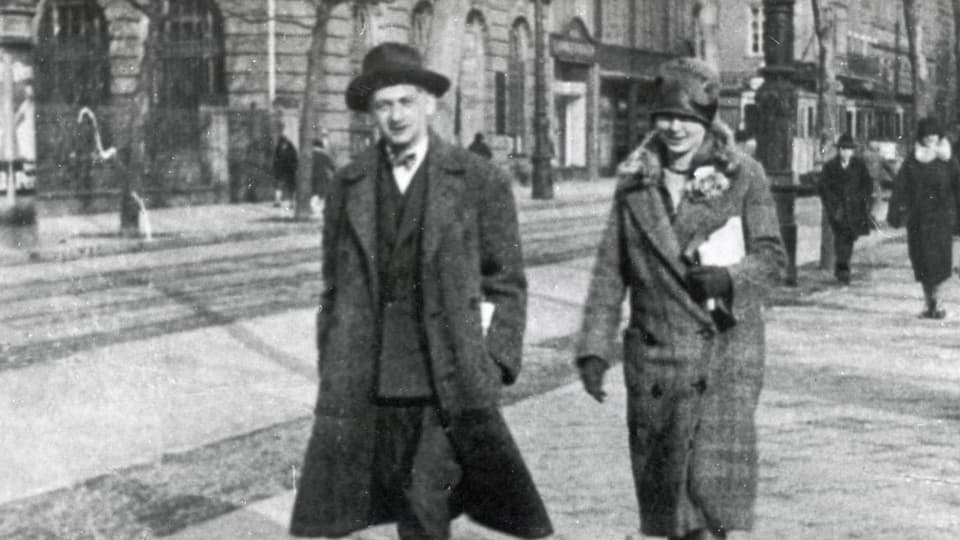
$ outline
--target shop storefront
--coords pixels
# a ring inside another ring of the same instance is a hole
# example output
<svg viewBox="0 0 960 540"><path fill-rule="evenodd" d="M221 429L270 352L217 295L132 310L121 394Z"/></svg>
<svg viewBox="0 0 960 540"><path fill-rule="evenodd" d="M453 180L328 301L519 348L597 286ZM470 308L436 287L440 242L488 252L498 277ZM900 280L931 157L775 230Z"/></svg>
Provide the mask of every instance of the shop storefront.
<svg viewBox="0 0 960 540"><path fill-rule="evenodd" d="M574 19L562 34L551 34L550 47L554 61L552 89L553 105L551 124L554 129L549 138L553 149L553 162L555 174L558 179L582 178L592 178L596 176L594 135L596 115L594 111L597 102L596 61L596 44L591 41L583 24Z"/></svg>

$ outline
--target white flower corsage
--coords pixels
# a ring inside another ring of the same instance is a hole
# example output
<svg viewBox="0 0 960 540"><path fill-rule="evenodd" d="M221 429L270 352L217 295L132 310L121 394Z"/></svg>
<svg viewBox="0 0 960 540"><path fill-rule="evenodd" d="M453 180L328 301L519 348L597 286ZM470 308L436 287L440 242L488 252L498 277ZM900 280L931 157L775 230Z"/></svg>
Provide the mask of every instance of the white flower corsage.
<svg viewBox="0 0 960 540"><path fill-rule="evenodd" d="M719 171L712 165L698 167L693 173L693 178L688 181L685 185L686 194L692 199L697 200L705 200L714 199L722 195L730 186L730 180L723 173Z"/></svg>

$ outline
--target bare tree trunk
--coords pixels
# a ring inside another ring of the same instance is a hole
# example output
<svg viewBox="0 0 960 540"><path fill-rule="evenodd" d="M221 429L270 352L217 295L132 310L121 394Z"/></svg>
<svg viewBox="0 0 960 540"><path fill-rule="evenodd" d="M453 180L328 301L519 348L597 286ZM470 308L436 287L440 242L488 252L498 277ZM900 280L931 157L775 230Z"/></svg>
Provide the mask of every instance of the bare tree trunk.
<svg viewBox="0 0 960 540"><path fill-rule="evenodd" d="M960 105L960 0L952 0L952 7L954 23L954 28L953 43L955 66L956 96L955 94L956 103ZM950 120L954 122L960 121L960 112L955 112L956 117Z"/></svg>
<svg viewBox="0 0 960 540"><path fill-rule="evenodd" d="M313 157L312 144L318 119L315 102L324 77L323 58L326 50L327 32L331 12L342 0L320 0L315 5L315 20L311 35L311 41L307 59L306 77L301 106L301 117L299 127L299 140L300 154L296 182L297 187L294 205L294 219L305 220L311 217L310 201L312 193Z"/></svg>
<svg viewBox="0 0 960 540"><path fill-rule="evenodd" d="M710 65L719 70L719 49L717 39L718 14L719 8L717 4L717 0L699 0L694 4L693 14L702 39L702 46L695 45L696 55Z"/></svg>
<svg viewBox="0 0 960 540"><path fill-rule="evenodd" d="M921 59L919 54L917 40L917 17L916 0L903 0L904 18L908 43L908 51L910 63L912 102L912 120L911 125L915 126L919 118L923 117L922 102L920 91L921 84L919 76ZM912 134L915 130L912 129L908 131Z"/></svg>
<svg viewBox="0 0 960 540"><path fill-rule="evenodd" d="M834 22L831 9L821 9L820 0L811 0L812 13L818 45L818 62L816 131L818 138L817 160L820 167L834 151L833 147L837 137L837 92L835 50L835 44L832 38ZM826 214L822 213L821 222L820 269L831 270L835 266L834 235Z"/></svg>

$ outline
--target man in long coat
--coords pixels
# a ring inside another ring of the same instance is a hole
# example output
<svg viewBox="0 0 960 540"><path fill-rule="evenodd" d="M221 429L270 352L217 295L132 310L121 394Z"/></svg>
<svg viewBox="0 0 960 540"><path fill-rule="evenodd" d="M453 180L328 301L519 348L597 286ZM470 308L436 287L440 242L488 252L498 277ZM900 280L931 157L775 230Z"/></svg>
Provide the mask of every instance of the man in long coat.
<svg viewBox="0 0 960 540"><path fill-rule="evenodd" d="M940 287L950 277L953 267L953 235L957 234L958 216L960 212L960 165L952 154L951 142L943 136L943 130L937 118L927 117L918 121L916 141L913 150L906 158L898 173L888 208L887 222L894 227L906 226L908 251L915 278L922 286L924 297L924 308L920 316L927 319L943 319L947 314L940 304Z"/></svg>
<svg viewBox="0 0 960 540"><path fill-rule="evenodd" d="M372 49L363 61L362 73L349 84L346 96L348 108L372 113L383 139L334 175L323 214L323 289L317 323L320 385L313 432L308 446L292 518L291 533L297 536L342 536L376 523L397 522L400 539L445 539L450 537L450 521L461 512L487 527L520 537L541 538L553 532L545 508L497 406L502 385L514 382L520 370L526 301L526 288L515 206L508 177L483 159L443 142L427 128L437 97L449 88L448 78L423 68L418 51L404 44L384 43Z"/></svg>
<svg viewBox="0 0 960 540"><path fill-rule="evenodd" d="M688 540L723 539L728 531L752 528L758 464L754 416L763 379L764 355L763 303L770 288L777 283L786 261L774 205L762 165L735 149L731 131L715 119L720 77L704 62L684 58L662 65L653 108L655 130L618 170L621 176L598 253L585 306L576 360L586 392L599 401L604 400L603 374L617 356L616 337L621 325L623 299L629 296L630 318L623 336L622 354L627 393L629 442L642 534ZM712 305L722 300L728 307L723 317ZM722 262L710 251L729 259Z"/></svg>
<svg viewBox="0 0 960 540"><path fill-rule="evenodd" d="M869 234L872 220L871 211L873 202L874 184L864 160L855 155L855 145L850 133L844 133L837 142L838 154L824 164L819 187L823 210L826 214L834 236L835 262L834 275L842 284L849 284L851 279L850 263L855 242L858 237Z"/></svg>

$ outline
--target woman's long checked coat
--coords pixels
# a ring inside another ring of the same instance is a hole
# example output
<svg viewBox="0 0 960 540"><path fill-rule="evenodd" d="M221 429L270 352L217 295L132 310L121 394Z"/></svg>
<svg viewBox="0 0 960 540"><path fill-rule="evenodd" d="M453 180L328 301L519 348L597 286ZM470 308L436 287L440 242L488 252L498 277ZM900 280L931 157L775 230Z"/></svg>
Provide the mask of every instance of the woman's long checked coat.
<svg viewBox="0 0 960 540"><path fill-rule="evenodd" d="M751 529L758 468L754 415L764 374L764 303L770 288L777 284L786 261L774 205L763 168L756 161L734 149L728 129L715 122L694 159L694 167L712 166L730 179L729 188L716 198L684 198L672 219L664 200L662 181L666 150L656 136L649 137L625 162L598 253L586 303L577 357L596 356L609 362L622 354L615 349L625 295L630 297L630 321L623 335L623 366L628 393L628 427L633 470L644 534L659 536L680 536L699 528ZM706 308L691 299L684 277L687 267L683 254L735 215L742 218L747 256L729 268L734 286L732 310L739 324L721 333Z"/></svg>

